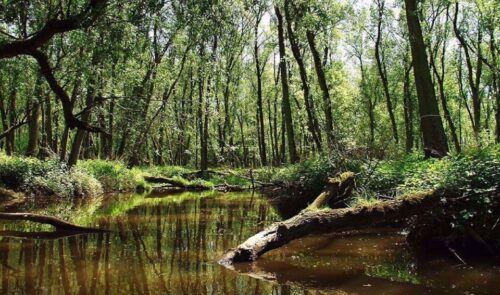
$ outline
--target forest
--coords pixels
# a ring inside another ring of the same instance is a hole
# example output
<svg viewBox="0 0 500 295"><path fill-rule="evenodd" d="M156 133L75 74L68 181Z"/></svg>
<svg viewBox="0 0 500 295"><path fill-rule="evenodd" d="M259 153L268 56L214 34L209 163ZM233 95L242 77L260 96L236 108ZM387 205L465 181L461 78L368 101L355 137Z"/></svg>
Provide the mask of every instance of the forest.
<svg viewBox="0 0 500 295"><path fill-rule="evenodd" d="M49 288L49 293L216 294L348 294L455 293L493 294L500 275L500 51L499 43L500 5L496 0L206 0L63 0L31 1L1 0L0 9L0 270L2 293L36 293Z"/></svg>

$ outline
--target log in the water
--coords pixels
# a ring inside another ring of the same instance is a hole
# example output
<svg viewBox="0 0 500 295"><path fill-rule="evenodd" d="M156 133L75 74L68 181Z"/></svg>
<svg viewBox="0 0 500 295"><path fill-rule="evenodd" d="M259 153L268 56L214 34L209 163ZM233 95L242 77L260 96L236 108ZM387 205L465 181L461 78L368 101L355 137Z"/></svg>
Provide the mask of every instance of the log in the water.
<svg viewBox="0 0 500 295"><path fill-rule="evenodd" d="M1 212L0 215L0 220L23 221L29 221L39 223L52 225L55 229L59 231L76 232L102 232L107 230L100 229L80 226L68 222L51 216L29 213L5 213Z"/></svg>
<svg viewBox="0 0 500 295"><path fill-rule="evenodd" d="M437 192L431 191L426 193L422 193L404 197L394 200L382 202L374 205L352 207L354 208L330 209L319 210L317 209L305 209L297 215L287 220L275 223L266 229L253 236L236 248L226 253L219 263L225 265L229 265L241 262L252 262L268 251L278 248L294 240L313 233L334 231L358 228L364 226L370 226L390 220L395 220L409 217L429 210L439 204L440 199Z"/></svg>

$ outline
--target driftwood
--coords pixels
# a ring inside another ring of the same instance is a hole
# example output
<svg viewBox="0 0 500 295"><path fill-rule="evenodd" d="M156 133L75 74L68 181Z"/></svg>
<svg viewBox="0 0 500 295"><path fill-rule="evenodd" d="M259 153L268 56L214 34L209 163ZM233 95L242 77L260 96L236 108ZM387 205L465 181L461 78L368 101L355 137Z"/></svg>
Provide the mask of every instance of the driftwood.
<svg viewBox="0 0 500 295"><path fill-rule="evenodd" d="M51 216L29 213L3 213L3 211L0 215L0 220L23 221L29 221L39 223L52 225L57 231L74 232L103 232L108 230L80 226L68 222Z"/></svg>
<svg viewBox="0 0 500 295"><path fill-rule="evenodd" d="M275 223L259 233L251 237L236 248L226 253L218 263L228 265L241 262L251 262L257 260L260 256L269 251L280 247L294 240L313 233L343 230L375 225L390 220L403 219L428 210L435 206L439 203L438 193L434 191L399 198L394 200L381 202L374 205L337 209L317 209L336 197L336 193L341 192L353 175L337 178L337 182L331 179L324 192L315 200L311 206L305 209L295 216L287 220Z"/></svg>

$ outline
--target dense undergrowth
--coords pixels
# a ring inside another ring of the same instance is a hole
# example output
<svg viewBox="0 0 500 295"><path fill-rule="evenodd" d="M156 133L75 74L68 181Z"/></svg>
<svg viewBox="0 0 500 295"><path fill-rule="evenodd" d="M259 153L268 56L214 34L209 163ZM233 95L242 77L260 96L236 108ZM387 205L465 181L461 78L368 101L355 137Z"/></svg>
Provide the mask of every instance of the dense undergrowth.
<svg viewBox="0 0 500 295"><path fill-rule="evenodd" d="M149 189L149 184L143 179L145 175L171 178L186 184L200 184L211 187L221 184L239 185L249 188L252 175L256 181L270 183L281 183L314 194L318 193L323 189L326 179L342 171L352 171L356 173L357 185L354 204L374 202L404 194L431 189L452 189L472 193L477 193L494 189L498 184L500 177L500 145L495 145L484 149L469 151L459 155L452 155L440 160L434 159L424 159L421 155L411 154L395 160L384 160L334 159L326 157L318 157L293 165L282 167L269 167L254 169L250 176L249 169L219 169L203 178L196 174L196 170L177 166L142 167L130 168L120 162L100 160L88 160L80 161L77 166L70 169L64 164L56 160L43 161L32 158L0 155L0 185L8 188L33 194L56 195L67 197L96 195L103 192L131 191L136 190L143 191Z"/></svg>
<svg viewBox="0 0 500 295"><path fill-rule="evenodd" d="M75 197L94 197L106 192L132 191L137 190L142 191L147 190L148 186L144 179L142 170L136 168L130 169L118 162L95 160L80 161L76 167L70 168L60 161L51 159L43 161L35 158L31 158L12 156L6 156L0 153L0 186L34 196L55 196L68 198Z"/></svg>

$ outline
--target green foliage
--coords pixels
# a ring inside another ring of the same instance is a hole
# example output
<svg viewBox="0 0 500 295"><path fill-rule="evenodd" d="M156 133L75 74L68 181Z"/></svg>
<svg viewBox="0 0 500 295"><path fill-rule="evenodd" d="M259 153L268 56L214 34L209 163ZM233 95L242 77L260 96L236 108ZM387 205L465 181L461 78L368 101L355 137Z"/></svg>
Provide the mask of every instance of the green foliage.
<svg viewBox="0 0 500 295"><path fill-rule="evenodd" d="M11 157L0 154L0 185L16 190L25 192L29 194L42 195L54 195L62 197L89 196L95 196L102 193L102 186L96 179L79 168L75 168L69 169L66 165L55 160L42 161L33 158Z"/></svg>
<svg viewBox="0 0 500 295"><path fill-rule="evenodd" d="M251 181L238 175L229 174L227 175L214 175L210 178L210 182L214 183L216 185L221 184L225 184L243 186L249 186L251 185Z"/></svg>
<svg viewBox="0 0 500 295"><path fill-rule="evenodd" d="M193 172L193 170L185 167L177 166L154 166L152 167L146 167L142 168L143 171L148 174L152 176L160 176L170 178L177 177L181 177L186 174Z"/></svg>
<svg viewBox="0 0 500 295"><path fill-rule="evenodd" d="M128 169L123 163L103 160L86 160L78 162L78 168L82 169L97 179L102 185L106 192L129 191L146 191L151 189L144 179L143 173L144 172L137 168Z"/></svg>
<svg viewBox="0 0 500 295"><path fill-rule="evenodd" d="M323 189L326 179L334 176L342 170L352 170L349 168L356 169L355 165L339 165L329 157L323 156L304 161L296 164L277 168L273 167L257 169L254 173L256 179L265 182L282 182L297 185L303 189L313 193L321 191ZM341 170L340 166L344 167Z"/></svg>
<svg viewBox="0 0 500 295"><path fill-rule="evenodd" d="M386 161L367 164L359 179L362 187L370 191L393 196L413 192L434 189L461 190L478 190L487 189L499 184L500 174L500 145L495 145L484 149L478 149L469 151L462 154L449 156L442 159L426 159L417 155L410 155L398 160Z"/></svg>

